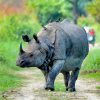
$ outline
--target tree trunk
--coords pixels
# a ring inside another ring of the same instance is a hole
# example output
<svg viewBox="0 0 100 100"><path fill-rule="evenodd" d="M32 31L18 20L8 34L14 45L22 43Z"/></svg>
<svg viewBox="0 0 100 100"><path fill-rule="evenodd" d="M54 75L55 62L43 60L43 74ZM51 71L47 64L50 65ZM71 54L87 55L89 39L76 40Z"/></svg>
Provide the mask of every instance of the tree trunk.
<svg viewBox="0 0 100 100"><path fill-rule="evenodd" d="M78 0L74 0L72 1L73 5L73 20L75 24L77 24L78 16L79 18L78 7Z"/></svg>

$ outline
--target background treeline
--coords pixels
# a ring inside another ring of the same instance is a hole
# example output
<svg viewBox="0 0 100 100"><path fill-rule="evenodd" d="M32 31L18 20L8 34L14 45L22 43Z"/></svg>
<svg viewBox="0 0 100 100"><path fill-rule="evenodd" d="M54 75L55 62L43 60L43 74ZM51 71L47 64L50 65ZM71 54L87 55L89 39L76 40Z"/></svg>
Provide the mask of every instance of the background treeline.
<svg viewBox="0 0 100 100"><path fill-rule="evenodd" d="M0 34L1 40L8 39L13 39L11 40L19 39L22 34L30 34L37 33L41 27L41 25L45 25L49 22L52 21L56 21L60 19L62 20L66 18L69 20L73 21L73 22L78 24L82 26L89 25L91 26L95 24L96 26L94 27L98 28L100 26L98 25L100 22L100 7L99 9L100 0L0 0L1 3L0 4L1 8L0 13Z"/></svg>

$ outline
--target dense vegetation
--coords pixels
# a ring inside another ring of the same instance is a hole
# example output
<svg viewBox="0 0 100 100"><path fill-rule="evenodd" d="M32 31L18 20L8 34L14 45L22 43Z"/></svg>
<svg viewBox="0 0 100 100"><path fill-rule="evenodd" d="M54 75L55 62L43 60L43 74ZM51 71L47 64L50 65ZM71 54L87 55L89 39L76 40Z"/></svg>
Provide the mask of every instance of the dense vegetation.
<svg viewBox="0 0 100 100"><path fill-rule="evenodd" d="M67 18L71 20L73 19L73 12L72 14L73 5L69 2L72 0L27 0L25 7L25 11L23 10L22 12L18 13L9 13L8 15L4 13L2 15L2 11L0 11L0 93L5 91L9 89L16 88L14 87L19 86L22 81L22 77L17 74L16 72L22 69L18 67L17 67L15 63L19 48L19 44L21 40L21 35L24 34L28 34L31 36L33 35L31 34L37 33L41 27L42 24L46 24L50 18L52 20L57 20L60 16L61 18L62 19ZM94 2L92 3L91 0L88 0L89 1L89 5L87 8L86 3L87 0L84 0L84 5L82 5L82 0L78 0L78 7L79 7L83 8L79 12L83 14L78 14L78 25L83 26L87 25L87 24L95 29L96 33L96 39L97 43L100 43L100 24L98 23L100 19L99 15L100 17L99 13L94 13L92 12L96 10L91 11L88 17L83 16L81 15L85 15L83 13L82 11L86 11L84 12L85 14L87 10L90 11L89 6L90 8L93 3L94 6ZM82 69L83 70L87 71L88 70L96 70L100 69L100 52L99 54L100 48L96 48L91 51L90 52L88 56L84 62ZM98 2L100 3L100 0L92 0ZM98 3L95 3L95 5L97 4L98 6ZM3 0L0 1L0 2L3 1Z"/></svg>

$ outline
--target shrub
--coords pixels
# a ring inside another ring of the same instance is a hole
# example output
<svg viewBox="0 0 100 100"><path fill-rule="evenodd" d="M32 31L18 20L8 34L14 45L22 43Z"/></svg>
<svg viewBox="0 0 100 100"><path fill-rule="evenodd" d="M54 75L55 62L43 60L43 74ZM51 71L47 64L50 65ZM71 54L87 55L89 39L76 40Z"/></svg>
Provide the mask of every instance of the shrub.
<svg viewBox="0 0 100 100"><path fill-rule="evenodd" d="M4 16L0 22L0 36L1 40L16 40L21 38L19 37L23 34L31 34L38 31L40 27L40 24L36 21L34 21L32 17L27 15L13 15L9 16L6 16L4 19Z"/></svg>

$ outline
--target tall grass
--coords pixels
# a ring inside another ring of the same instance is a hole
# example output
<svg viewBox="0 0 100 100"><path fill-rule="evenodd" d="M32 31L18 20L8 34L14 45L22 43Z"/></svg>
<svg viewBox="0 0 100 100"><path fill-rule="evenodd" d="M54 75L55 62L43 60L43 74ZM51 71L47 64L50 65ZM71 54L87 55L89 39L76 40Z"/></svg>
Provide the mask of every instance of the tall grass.
<svg viewBox="0 0 100 100"><path fill-rule="evenodd" d="M9 89L11 89L15 87L20 85L22 78L16 74L17 73L15 72L20 70L20 68L16 66L16 61L17 49L18 51L17 47L18 49L17 42L6 41L4 42L0 42L1 47L0 50L0 91L1 93Z"/></svg>
<svg viewBox="0 0 100 100"><path fill-rule="evenodd" d="M96 38L96 42L100 44L100 24L95 24L92 26L95 30Z"/></svg>
<svg viewBox="0 0 100 100"><path fill-rule="evenodd" d="M100 48L95 48L91 50L88 55L84 62L82 67L82 71L94 71L92 70L96 71L100 71Z"/></svg>

